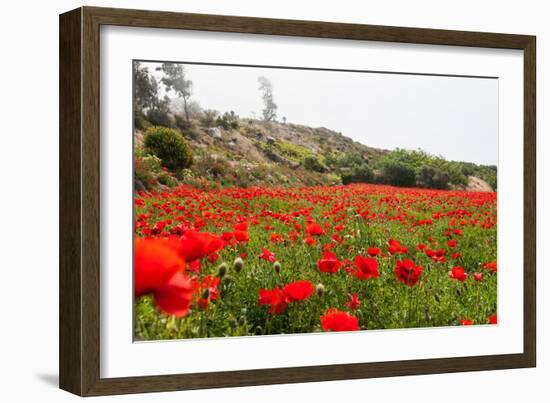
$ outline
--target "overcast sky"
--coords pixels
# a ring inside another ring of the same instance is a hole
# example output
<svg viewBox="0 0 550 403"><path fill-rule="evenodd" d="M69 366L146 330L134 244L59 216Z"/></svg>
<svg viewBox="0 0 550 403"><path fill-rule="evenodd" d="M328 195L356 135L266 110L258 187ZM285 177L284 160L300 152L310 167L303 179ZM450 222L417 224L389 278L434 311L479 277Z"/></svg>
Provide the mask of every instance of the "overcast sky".
<svg viewBox="0 0 550 403"><path fill-rule="evenodd" d="M263 107L258 82L258 76L265 76L271 81L279 120L285 116L289 122L315 127L324 127L338 132L368 146L392 150L396 148L419 149L454 160L496 165L498 160L498 80L487 78L466 78L351 72L317 71L247 67L199 65L184 64L188 79L193 81L192 100L198 101L204 109L215 109L221 112L233 110L242 117L260 117ZM161 64L143 63L152 72Z"/></svg>

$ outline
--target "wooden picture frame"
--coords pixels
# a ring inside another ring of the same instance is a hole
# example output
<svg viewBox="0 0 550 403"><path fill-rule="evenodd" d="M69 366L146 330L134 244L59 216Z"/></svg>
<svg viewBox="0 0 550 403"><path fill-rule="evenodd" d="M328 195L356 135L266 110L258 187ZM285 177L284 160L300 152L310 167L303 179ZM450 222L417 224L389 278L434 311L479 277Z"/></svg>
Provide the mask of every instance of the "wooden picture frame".
<svg viewBox="0 0 550 403"><path fill-rule="evenodd" d="M536 269L536 149L535 145L536 81L536 42L534 36L366 25L193 14L84 7L60 15L60 303L60 388L82 396L290 383L487 370L532 367L536 364ZM360 40L523 50L524 70L524 250L523 286L524 304L523 353L499 355L299 367L221 372L113 378L100 378L100 328L99 301L100 279L99 275L100 219L99 75L100 29L102 25L160 28Z"/></svg>

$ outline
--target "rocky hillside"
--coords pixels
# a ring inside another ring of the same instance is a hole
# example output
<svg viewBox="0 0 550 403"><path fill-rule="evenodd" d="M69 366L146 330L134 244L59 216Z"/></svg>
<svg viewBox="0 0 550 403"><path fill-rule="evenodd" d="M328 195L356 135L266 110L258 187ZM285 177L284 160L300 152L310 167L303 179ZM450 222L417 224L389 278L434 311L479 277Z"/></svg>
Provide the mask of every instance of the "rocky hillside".
<svg viewBox="0 0 550 403"><path fill-rule="evenodd" d="M379 163L390 151L369 147L339 133L325 128L315 128L289 123L271 122L249 119L240 119L231 125L203 125L199 119L186 122L184 126L178 128L191 147L194 161L191 167L180 172L171 173L173 180L169 178L160 182L177 183L188 183L195 186L208 187L229 185L234 186L299 186L328 185L355 182L385 182L381 177ZM474 175L465 175L463 183L449 187L485 191L492 191L491 185ZM147 152L143 148L144 129L135 131L136 150L143 155Z"/></svg>

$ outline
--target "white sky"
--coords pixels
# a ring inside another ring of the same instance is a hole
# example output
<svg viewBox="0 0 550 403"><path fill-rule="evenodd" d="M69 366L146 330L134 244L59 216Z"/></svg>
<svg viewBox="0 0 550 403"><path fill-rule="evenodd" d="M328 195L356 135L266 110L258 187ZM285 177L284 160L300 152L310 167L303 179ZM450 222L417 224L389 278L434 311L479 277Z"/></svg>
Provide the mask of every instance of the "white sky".
<svg viewBox="0 0 550 403"><path fill-rule="evenodd" d="M193 81L192 100L199 102L204 109L215 109L221 112L233 110L242 117L260 117L263 106L257 80L259 76L266 76L272 82L274 99L278 107L277 115L279 120L285 115L288 122L315 127L324 127L338 132L368 146L391 150L396 148L419 149L454 160L496 165L498 160L498 80L487 78L467 78L368 73L299 70L248 67L199 65L184 64L188 79ZM161 64L142 63L152 72Z"/></svg>

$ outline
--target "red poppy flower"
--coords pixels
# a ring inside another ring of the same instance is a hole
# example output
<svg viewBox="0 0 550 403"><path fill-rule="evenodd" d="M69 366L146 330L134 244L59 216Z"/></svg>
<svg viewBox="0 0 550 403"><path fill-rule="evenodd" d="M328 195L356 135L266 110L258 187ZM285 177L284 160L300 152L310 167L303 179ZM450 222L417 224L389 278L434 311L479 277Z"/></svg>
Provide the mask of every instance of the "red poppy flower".
<svg viewBox="0 0 550 403"><path fill-rule="evenodd" d="M225 246L224 240L213 234L204 232L199 232L192 230L187 230L181 237L177 238L177 249L179 254L187 263L204 257L220 250ZM175 241L171 240L171 244Z"/></svg>
<svg viewBox="0 0 550 403"><path fill-rule="evenodd" d="M346 312L340 311L334 308L330 308L324 315L320 317L322 328L326 331L352 331L359 330L358 319L354 316Z"/></svg>
<svg viewBox="0 0 550 403"><path fill-rule="evenodd" d="M493 261L492 262L486 263L484 263L482 267L485 269L489 269L494 273L498 272L497 271L497 262Z"/></svg>
<svg viewBox="0 0 550 403"><path fill-rule="evenodd" d="M381 254L381 249L377 247L369 247L367 250L368 254L372 257L373 257L377 256Z"/></svg>
<svg viewBox="0 0 550 403"><path fill-rule="evenodd" d="M461 282L464 282L468 276L468 275L462 267L458 266L452 268L452 270L448 272L449 277L453 279L457 280Z"/></svg>
<svg viewBox="0 0 550 403"><path fill-rule="evenodd" d="M272 263L273 263L277 260L274 253L265 248L263 248L262 253L260 256L260 258L268 261Z"/></svg>
<svg viewBox="0 0 550 403"><path fill-rule="evenodd" d="M474 324L473 320L468 319L464 319L459 322L464 326L469 326Z"/></svg>
<svg viewBox="0 0 550 403"><path fill-rule="evenodd" d="M319 236L323 234L325 232L323 228L318 224L314 222L312 222L307 224L306 225L306 231L308 235L313 236Z"/></svg>
<svg viewBox="0 0 550 403"><path fill-rule="evenodd" d="M164 287L156 290L153 294L155 302L158 308L168 314L179 317L187 315L192 301L192 289L190 279L182 273L178 271Z"/></svg>
<svg viewBox="0 0 550 403"><path fill-rule="evenodd" d="M353 294L351 297L350 301L346 302L346 304L350 309L355 310L360 306L361 302L358 298L358 294L357 293L353 293Z"/></svg>
<svg viewBox="0 0 550 403"><path fill-rule="evenodd" d="M207 256L208 261L213 264L220 258L220 255L217 253L212 253Z"/></svg>
<svg viewBox="0 0 550 403"><path fill-rule="evenodd" d="M497 314L495 314L491 315L488 319L489 323L492 324L497 324Z"/></svg>
<svg viewBox="0 0 550 403"><path fill-rule="evenodd" d="M359 279L363 279L365 280L371 277L376 279L379 275L378 268L378 263L376 259L368 257L364 257L359 255L354 259L354 264L358 270L354 273Z"/></svg>
<svg viewBox="0 0 550 403"><path fill-rule="evenodd" d="M229 242L234 238L234 234L231 232L226 232L222 233L221 237L225 242Z"/></svg>
<svg viewBox="0 0 550 403"><path fill-rule="evenodd" d="M401 261L397 260L395 266L395 273L398 280L403 283L409 286L414 286L418 281L421 275L423 270L421 266L417 266L412 260L408 259L407 260Z"/></svg>
<svg viewBox="0 0 550 403"><path fill-rule="evenodd" d="M246 222L241 222L243 223L239 223L234 226L234 230L237 231L246 231L248 230L248 226Z"/></svg>
<svg viewBox="0 0 550 403"><path fill-rule="evenodd" d="M270 237L270 241L274 243L279 243L284 241L282 235L275 233L271 233Z"/></svg>
<svg viewBox="0 0 550 403"><path fill-rule="evenodd" d="M277 287L272 290L262 289L259 292L258 306L266 305L270 305L269 313L276 315L283 313L286 309L287 305L286 299L284 293Z"/></svg>
<svg viewBox="0 0 550 403"><path fill-rule="evenodd" d="M242 242L245 243L249 241L249 235L247 231L235 230L233 234L235 238L238 242Z"/></svg>
<svg viewBox="0 0 550 403"><path fill-rule="evenodd" d="M288 302L292 302L301 301L309 298L315 289L312 283L306 280L300 280L288 284L283 287L282 291Z"/></svg>
<svg viewBox="0 0 550 403"><path fill-rule="evenodd" d="M482 273L478 272L475 272L473 276L476 281L482 281L483 276Z"/></svg>
<svg viewBox="0 0 550 403"><path fill-rule="evenodd" d="M456 247L457 243L457 241L455 240L451 240L447 241L447 243L448 247L452 249L452 248Z"/></svg>
<svg viewBox="0 0 550 403"><path fill-rule="evenodd" d="M333 252L326 251L323 256L318 262L318 267L321 272L328 273L336 273L341 265L341 263Z"/></svg>
<svg viewBox="0 0 550 403"><path fill-rule="evenodd" d="M135 239L134 248L134 292L137 297L147 294L152 294L157 307L168 314L179 316L187 315L192 299L192 289L190 280L181 272L185 267L185 262L169 244L163 239L142 239Z"/></svg>
<svg viewBox="0 0 550 403"><path fill-rule="evenodd" d="M307 237L304 239L304 243L310 246L314 246L316 244L316 240L312 237Z"/></svg>

